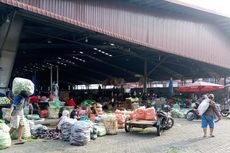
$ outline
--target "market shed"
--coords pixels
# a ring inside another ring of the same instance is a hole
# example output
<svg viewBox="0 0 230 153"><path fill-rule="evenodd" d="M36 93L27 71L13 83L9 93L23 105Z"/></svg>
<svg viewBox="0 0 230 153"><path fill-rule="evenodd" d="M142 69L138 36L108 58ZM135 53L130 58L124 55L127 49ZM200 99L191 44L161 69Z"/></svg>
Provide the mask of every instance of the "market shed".
<svg viewBox="0 0 230 153"><path fill-rule="evenodd" d="M99 83L108 78L123 78L129 82L149 79L152 80L167 80L171 77L177 79L181 79L205 77L224 77L229 76L229 72L230 63L228 59L230 55L229 35L230 29L227 28L229 24L229 19L214 12L210 12L178 3L176 1L146 0L141 1L137 0L115 1L102 0L102 1L79 0L75 1L71 0L67 1L57 0L0 0L1 23L0 78L1 83L0 87L4 88L8 86L10 79L16 76L31 78L36 71L37 80L39 84L50 85L50 67L56 71L57 66L59 71L59 84L64 88L67 84Z"/></svg>

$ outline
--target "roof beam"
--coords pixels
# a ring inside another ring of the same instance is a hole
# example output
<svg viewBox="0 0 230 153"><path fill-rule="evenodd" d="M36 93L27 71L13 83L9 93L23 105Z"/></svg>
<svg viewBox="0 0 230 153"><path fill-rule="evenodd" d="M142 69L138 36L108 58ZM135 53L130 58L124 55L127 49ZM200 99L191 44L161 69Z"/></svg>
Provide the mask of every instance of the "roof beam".
<svg viewBox="0 0 230 153"><path fill-rule="evenodd" d="M150 76L162 63L165 62L166 58L167 60L167 56L166 56L156 65L148 72L148 76Z"/></svg>
<svg viewBox="0 0 230 153"><path fill-rule="evenodd" d="M167 72L171 73L171 74L175 76L173 77L178 76L180 78L181 78L185 77L181 74L173 70L162 65L160 65L160 68L166 71Z"/></svg>
<svg viewBox="0 0 230 153"><path fill-rule="evenodd" d="M113 76L107 74L99 71L96 71L87 67L80 65L79 65L75 63L76 64L70 64L71 66L81 68L90 72L96 73L106 77L107 78L113 78ZM68 63L64 61L63 60L64 63L68 64L70 63Z"/></svg>
<svg viewBox="0 0 230 153"><path fill-rule="evenodd" d="M103 60L97 58L87 54L84 54L91 59L95 60L96 61L107 65L122 71L128 74L129 74L134 77L137 73L126 69L119 66L115 65Z"/></svg>

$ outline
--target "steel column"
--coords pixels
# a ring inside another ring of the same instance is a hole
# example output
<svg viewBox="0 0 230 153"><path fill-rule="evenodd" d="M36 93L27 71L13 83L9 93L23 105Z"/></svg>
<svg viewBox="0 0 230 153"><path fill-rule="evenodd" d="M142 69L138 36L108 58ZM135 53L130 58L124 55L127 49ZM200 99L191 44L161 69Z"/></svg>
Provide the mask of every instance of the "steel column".
<svg viewBox="0 0 230 153"><path fill-rule="evenodd" d="M148 76L147 71L147 59L145 59L144 62L144 84L143 88L144 86L143 91L145 93L147 93L147 76L148 78L147 74Z"/></svg>

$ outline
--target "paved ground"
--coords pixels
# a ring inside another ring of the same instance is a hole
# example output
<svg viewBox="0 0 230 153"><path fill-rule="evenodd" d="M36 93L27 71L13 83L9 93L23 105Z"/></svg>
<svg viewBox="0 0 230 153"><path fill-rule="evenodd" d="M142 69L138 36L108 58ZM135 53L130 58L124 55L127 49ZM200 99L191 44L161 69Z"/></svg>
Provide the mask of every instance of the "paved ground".
<svg viewBox="0 0 230 153"><path fill-rule="evenodd" d="M200 121L196 121L190 122L183 119L175 119L175 124L173 128L168 131L164 132L162 136L156 136L156 128L142 130L138 129L130 133L125 133L123 129L119 131L118 135L101 137L94 141L89 142L87 145L82 147L72 146L67 142L64 142L60 140L51 141L39 140L35 140L19 146L13 146L8 149L0 151L0 152L11 153L77 153L219 153L230 152L230 119L224 119L217 123L215 131L216 138L202 138L202 130L200 127Z"/></svg>

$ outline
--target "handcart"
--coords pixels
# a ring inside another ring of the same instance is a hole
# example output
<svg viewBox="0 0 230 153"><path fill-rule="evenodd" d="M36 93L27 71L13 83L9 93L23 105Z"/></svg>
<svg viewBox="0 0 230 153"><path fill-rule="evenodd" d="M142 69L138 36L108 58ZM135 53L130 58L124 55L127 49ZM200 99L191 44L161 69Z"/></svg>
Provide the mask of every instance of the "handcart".
<svg viewBox="0 0 230 153"><path fill-rule="evenodd" d="M172 117L167 114L169 113L162 112L158 112L157 115L157 120L153 121L143 120L131 120L130 118L126 118L125 125L125 130L126 132L130 132L134 127L136 128L140 128L144 129L148 127L156 127L157 129L157 136L159 136L164 132L162 131L170 129L174 124L174 121Z"/></svg>

